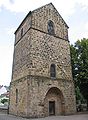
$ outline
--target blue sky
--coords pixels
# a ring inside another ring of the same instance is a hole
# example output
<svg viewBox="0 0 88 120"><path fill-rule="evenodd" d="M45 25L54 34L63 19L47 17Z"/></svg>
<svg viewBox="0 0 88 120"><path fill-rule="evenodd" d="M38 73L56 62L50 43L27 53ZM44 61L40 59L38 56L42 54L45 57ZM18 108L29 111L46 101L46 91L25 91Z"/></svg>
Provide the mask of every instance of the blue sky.
<svg viewBox="0 0 88 120"><path fill-rule="evenodd" d="M0 0L0 85L9 85L10 81L11 81L12 63L13 57L14 39L14 33L17 28L28 12L31 10L31 11L48 3L52 2L56 8L68 25L69 27L69 37L70 43L72 43L73 44L76 40L84 38L88 38L88 0Z"/></svg>

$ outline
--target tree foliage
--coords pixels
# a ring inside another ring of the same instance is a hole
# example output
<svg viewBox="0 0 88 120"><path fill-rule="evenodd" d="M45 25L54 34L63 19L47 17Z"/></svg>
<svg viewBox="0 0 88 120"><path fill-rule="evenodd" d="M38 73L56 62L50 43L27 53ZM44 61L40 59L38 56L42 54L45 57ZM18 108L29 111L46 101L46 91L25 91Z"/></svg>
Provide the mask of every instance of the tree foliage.
<svg viewBox="0 0 88 120"><path fill-rule="evenodd" d="M88 39L83 38L82 40L78 40L75 44L70 46L71 52L71 56L72 70L73 77L75 84L76 89L78 86L80 90L85 99L88 101Z"/></svg>
<svg viewBox="0 0 88 120"><path fill-rule="evenodd" d="M8 102L8 99L3 99L2 98L1 103L5 104L4 103Z"/></svg>

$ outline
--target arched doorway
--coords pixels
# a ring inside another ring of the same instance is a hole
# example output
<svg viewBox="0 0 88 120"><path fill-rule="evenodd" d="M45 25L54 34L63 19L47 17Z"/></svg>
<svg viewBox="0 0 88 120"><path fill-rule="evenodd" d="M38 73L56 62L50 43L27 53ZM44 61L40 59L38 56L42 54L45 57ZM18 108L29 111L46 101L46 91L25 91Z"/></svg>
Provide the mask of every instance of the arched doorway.
<svg viewBox="0 0 88 120"><path fill-rule="evenodd" d="M61 115L65 113L64 104L64 98L62 93L57 87L53 87L49 89L44 100L44 112L45 116L56 115Z"/></svg>

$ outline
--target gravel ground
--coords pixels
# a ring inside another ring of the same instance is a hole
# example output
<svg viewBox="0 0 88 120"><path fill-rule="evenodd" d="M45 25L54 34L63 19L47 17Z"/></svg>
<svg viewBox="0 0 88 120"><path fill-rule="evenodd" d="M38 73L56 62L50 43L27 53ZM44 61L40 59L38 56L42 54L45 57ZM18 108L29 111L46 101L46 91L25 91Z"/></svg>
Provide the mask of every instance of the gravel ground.
<svg viewBox="0 0 88 120"><path fill-rule="evenodd" d="M43 118L29 119L18 117L14 116L1 113L0 114L0 120L88 120L88 114L72 115L66 116L52 116Z"/></svg>

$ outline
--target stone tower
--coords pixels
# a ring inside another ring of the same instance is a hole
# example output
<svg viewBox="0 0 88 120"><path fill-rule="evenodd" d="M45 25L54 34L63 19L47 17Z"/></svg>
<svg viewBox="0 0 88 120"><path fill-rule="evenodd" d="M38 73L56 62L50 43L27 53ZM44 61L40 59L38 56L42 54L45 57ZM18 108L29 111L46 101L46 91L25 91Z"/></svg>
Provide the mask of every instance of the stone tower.
<svg viewBox="0 0 88 120"><path fill-rule="evenodd" d="M13 63L12 76L10 94L10 98L9 113L12 114L25 117L42 117L52 115L63 115L72 114L76 112L75 96L74 91L74 84L73 84L71 68L70 53L68 35L68 27L67 25L61 16L55 8L52 3L50 3L31 12L32 11L30 11L20 25L15 32L15 39L14 50Z"/></svg>

